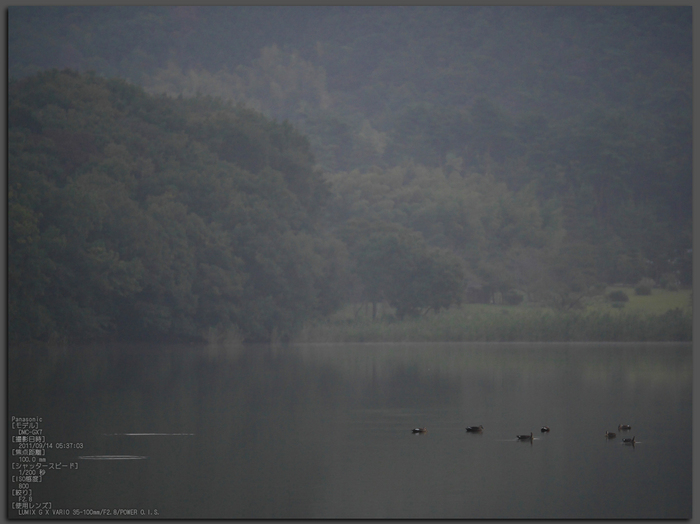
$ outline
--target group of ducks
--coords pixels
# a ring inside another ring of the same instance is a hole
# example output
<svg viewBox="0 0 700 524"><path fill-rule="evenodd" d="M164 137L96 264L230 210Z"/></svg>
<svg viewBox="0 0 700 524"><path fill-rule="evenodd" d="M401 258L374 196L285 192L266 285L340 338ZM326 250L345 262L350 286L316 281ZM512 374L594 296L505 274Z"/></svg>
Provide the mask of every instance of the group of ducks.
<svg viewBox="0 0 700 524"><path fill-rule="evenodd" d="M636 437L634 436L631 438L623 438L622 443L634 445L636 442ZM627 431L631 430L631 426L627 424L623 424L618 426L618 430L623 431ZM612 433L607 431L605 433L606 438L611 439L616 437L616 433Z"/></svg>
<svg viewBox="0 0 700 524"><path fill-rule="evenodd" d="M483 432L483 425L473 426L466 427L466 431L472 433L479 433ZM532 431L529 435L515 435L519 441L532 441L534 438ZM634 446L636 442L636 436L631 438L622 438L622 443ZM619 431L627 431L631 430L631 426L627 424L621 424L617 427ZM426 433L428 428L415 428L411 431L415 434L418 433ZM613 433L606 431L605 435L608 440L616 437L616 433ZM540 431L543 433L549 432L550 428L547 426L543 426Z"/></svg>

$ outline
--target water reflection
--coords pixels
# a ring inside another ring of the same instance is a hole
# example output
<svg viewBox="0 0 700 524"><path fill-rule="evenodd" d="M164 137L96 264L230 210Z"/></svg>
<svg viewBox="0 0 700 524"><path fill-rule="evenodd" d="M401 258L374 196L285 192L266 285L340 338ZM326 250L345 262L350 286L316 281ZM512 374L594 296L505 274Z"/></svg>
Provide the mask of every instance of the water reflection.
<svg viewBox="0 0 700 524"><path fill-rule="evenodd" d="M56 460L95 457L145 457L149 460L87 459L77 474L54 481L47 478L36 494L64 507L85 504L156 508L164 518L683 518L690 517L692 360L690 344L399 344L309 345L285 347L106 345L30 350L9 353L9 415L42 414L50 423L46 431L54 441L84 441L85 449L53 451ZM635 435L619 431L617 439L606 439L606 431L631 423ZM635 436L635 444L627 447L620 439ZM483 426L483 431L465 432L468 425ZM516 435L533 433L533 438L518 442ZM411 433L422 426L426 433Z"/></svg>

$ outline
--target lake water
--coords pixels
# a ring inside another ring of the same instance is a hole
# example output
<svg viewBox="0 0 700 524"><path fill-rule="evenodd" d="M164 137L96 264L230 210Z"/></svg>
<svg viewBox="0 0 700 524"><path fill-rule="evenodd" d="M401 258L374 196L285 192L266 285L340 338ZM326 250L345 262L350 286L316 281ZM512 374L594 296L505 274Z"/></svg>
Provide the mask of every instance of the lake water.
<svg viewBox="0 0 700 524"><path fill-rule="evenodd" d="M45 456L27 456L23 464L36 472L26 491L36 508L95 518L100 513L171 518L690 518L692 502L692 344L413 344L302 345L285 348L169 345L101 345L9 351L8 416L32 420L44 437ZM9 464L20 464L16 449L27 448L9 440ZM534 442L517 442L515 435L534 432ZM466 433L467 425L484 425L483 434ZM10 508L8 516L40 516ZM621 438L636 436L635 446L623 445ZM426 434L411 434L412 427L427 427ZM631 424L630 432L617 431L620 423ZM10 491L8 502L26 501ZM605 439L605 431L618 433L614 440ZM16 489L18 483L10 477L7 489ZM9 428L10 436L18 435L19 429ZM552 431L539 433L544 424Z"/></svg>

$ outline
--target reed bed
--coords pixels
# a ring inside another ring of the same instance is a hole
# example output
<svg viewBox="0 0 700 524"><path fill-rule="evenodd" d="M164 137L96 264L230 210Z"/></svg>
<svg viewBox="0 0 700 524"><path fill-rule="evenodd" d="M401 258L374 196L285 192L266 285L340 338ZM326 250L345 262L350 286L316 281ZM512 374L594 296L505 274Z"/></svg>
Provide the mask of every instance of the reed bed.
<svg viewBox="0 0 700 524"><path fill-rule="evenodd" d="M570 312L559 312L544 308L521 307L465 305L435 314L397 321L390 314L374 320L362 315L351 317L338 317L306 326L297 338L297 342L409 342L510 341L537 342L610 341L628 342L639 341L692 341L692 314L687 310L673 309L661 314L636 312L590 310Z"/></svg>

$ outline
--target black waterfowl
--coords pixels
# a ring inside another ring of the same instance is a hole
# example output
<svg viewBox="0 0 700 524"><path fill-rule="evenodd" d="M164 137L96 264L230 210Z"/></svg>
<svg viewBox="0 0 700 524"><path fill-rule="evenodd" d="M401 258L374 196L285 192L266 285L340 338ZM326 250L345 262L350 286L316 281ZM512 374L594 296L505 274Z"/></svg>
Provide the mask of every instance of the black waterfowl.
<svg viewBox="0 0 700 524"><path fill-rule="evenodd" d="M618 426L618 430L631 430L631 426L627 424L622 424Z"/></svg>
<svg viewBox="0 0 700 524"><path fill-rule="evenodd" d="M533 433L530 433L530 435L517 435L517 439L523 441L529 440L533 440Z"/></svg>
<svg viewBox="0 0 700 524"><path fill-rule="evenodd" d="M605 434L606 438L611 439L616 437L616 433L607 432L607 430Z"/></svg>
<svg viewBox="0 0 700 524"><path fill-rule="evenodd" d="M631 439L629 438L625 438L621 441L625 444L629 444L634 445L636 442L636 437L632 437Z"/></svg>
<svg viewBox="0 0 700 524"><path fill-rule="evenodd" d="M466 428L466 431L469 432L482 432L484 428L483 427L482 425L478 426L471 426Z"/></svg>
<svg viewBox="0 0 700 524"><path fill-rule="evenodd" d="M425 428L414 428L412 431L412 433L426 433L427 431L427 429Z"/></svg>
<svg viewBox="0 0 700 524"><path fill-rule="evenodd" d="M547 426L543 426L541 429L541 432L549 432L550 430L551 429Z"/></svg>

